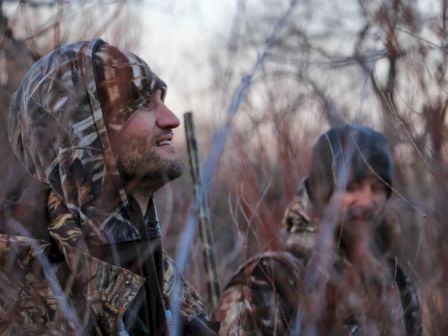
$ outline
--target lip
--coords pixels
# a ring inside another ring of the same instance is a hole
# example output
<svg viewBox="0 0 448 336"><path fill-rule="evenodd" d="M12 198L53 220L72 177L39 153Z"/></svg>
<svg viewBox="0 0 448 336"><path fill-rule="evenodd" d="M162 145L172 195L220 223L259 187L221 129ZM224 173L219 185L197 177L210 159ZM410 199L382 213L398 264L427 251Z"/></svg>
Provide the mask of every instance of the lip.
<svg viewBox="0 0 448 336"><path fill-rule="evenodd" d="M155 143L158 146L172 145L171 144L173 138L173 134L171 133L166 133L168 134L164 134L157 137Z"/></svg>

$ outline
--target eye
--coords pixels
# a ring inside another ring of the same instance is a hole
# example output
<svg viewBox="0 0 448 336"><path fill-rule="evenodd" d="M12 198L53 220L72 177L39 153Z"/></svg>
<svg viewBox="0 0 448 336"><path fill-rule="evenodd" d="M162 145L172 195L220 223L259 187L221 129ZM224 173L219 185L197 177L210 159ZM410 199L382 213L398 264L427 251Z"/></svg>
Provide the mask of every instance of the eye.
<svg viewBox="0 0 448 336"><path fill-rule="evenodd" d="M150 92L147 94L146 99L144 106L145 107L150 109L154 109L157 105L158 103L163 102L165 94L165 90L162 88L158 88L157 90Z"/></svg>
<svg viewBox="0 0 448 336"><path fill-rule="evenodd" d="M361 187L360 183L356 182L351 182L347 184L346 189L347 192L354 192L360 189Z"/></svg>
<svg viewBox="0 0 448 336"><path fill-rule="evenodd" d="M371 188L372 192L377 192L377 193L381 192L385 192L386 194L387 189L386 185L380 181L379 181L372 183Z"/></svg>
<svg viewBox="0 0 448 336"><path fill-rule="evenodd" d="M149 109L152 109L153 107L153 97L151 95L147 95L149 96L145 97L145 101L143 105L145 107Z"/></svg>
<svg viewBox="0 0 448 336"><path fill-rule="evenodd" d="M139 102L140 100L140 106L151 109L153 106L153 95L149 90L140 93L140 97Z"/></svg>
<svg viewBox="0 0 448 336"><path fill-rule="evenodd" d="M130 100L133 101L138 100L140 95L139 94L139 90L135 84L136 83L131 82L130 89Z"/></svg>
<svg viewBox="0 0 448 336"><path fill-rule="evenodd" d="M163 87L159 90L161 90L160 98L162 101L163 102L165 101L166 93L166 89L167 88Z"/></svg>

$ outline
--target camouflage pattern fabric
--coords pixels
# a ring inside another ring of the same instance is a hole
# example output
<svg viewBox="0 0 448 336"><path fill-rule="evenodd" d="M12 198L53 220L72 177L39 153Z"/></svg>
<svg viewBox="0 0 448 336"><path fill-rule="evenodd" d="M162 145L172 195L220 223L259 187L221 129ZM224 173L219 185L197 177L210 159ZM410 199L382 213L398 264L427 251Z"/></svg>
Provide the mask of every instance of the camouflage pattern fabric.
<svg viewBox="0 0 448 336"><path fill-rule="evenodd" d="M291 335L299 297L303 291L303 266L301 262L288 252L271 252L252 258L234 275L222 294L214 317L221 323L219 335L238 335L242 336L255 335Z"/></svg>
<svg viewBox="0 0 448 336"><path fill-rule="evenodd" d="M138 225L111 147L109 133L119 130L139 106L146 103L152 93L160 88L166 94L166 85L151 71L146 63L132 53L112 47L100 39L68 45L54 51L37 62L30 68L12 102L9 119L9 137L13 150L28 171L38 180L51 188L48 200L48 231L56 244L18 237L2 236L0 240L0 297L5 299L0 301L0 330L7 335L19 330L30 330L25 334L69 334L126 335L122 318L146 280L142 276L94 257L89 248L143 240L150 236L160 239L159 222L149 223L150 218L143 218L144 225ZM203 304L196 292L181 278L175 274L173 260L163 251L163 262L156 264L157 272L163 272L160 287L168 307L168 299L175 283L181 280L183 289L181 313L185 322L204 315ZM107 81L110 91L103 91L113 99L127 103L106 116L99 95L96 75ZM125 99L120 98L120 77L124 70L133 100L126 99L129 92L124 92ZM99 60L109 62L105 73L95 74L95 64ZM113 49L119 56L120 63L107 61L107 51Z"/></svg>
<svg viewBox="0 0 448 336"><path fill-rule="evenodd" d="M50 244L45 241L34 240L29 238L0 235L0 305L0 335L81 335L85 334L114 335L123 329L122 318L129 305L142 285L144 279L140 276L132 273L125 269L110 265L85 253L78 258L79 275L75 278L64 262L55 263L49 260ZM175 275L174 261L165 253L164 294L168 299L177 280L182 282L181 314L185 320L189 321L204 314L204 306L199 296L189 284ZM86 283L80 282L81 278L91 280ZM52 267L44 268L51 263ZM54 274L49 271L55 269ZM81 294L87 292L86 296Z"/></svg>
<svg viewBox="0 0 448 336"><path fill-rule="evenodd" d="M172 293L176 286L176 282L180 281L182 290L181 305L181 314L187 322L200 315L205 315L205 306L202 300L192 286L185 280L181 277L179 277L175 271L175 264L173 259L169 255L165 250L164 252L164 287L163 285L165 299L167 300L170 298Z"/></svg>
<svg viewBox="0 0 448 336"><path fill-rule="evenodd" d="M111 265L91 256L87 250L75 249L70 245L70 236L64 237L57 234L58 229L70 227L74 220L65 206L55 193L50 193L48 211L50 220L49 229L52 236L57 238L59 248L68 260L73 260L72 264L77 265L77 281L83 284L81 288L87 288L86 299L90 304L96 316L101 316L109 321L106 325L116 325L141 287L144 280L142 277L123 268ZM186 322L204 313L204 304L194 289L182 278L176 274L174 260L164 251L164 260L163 293L167 302L178 281L182 283L181 313ZM63 230L65 234L70 230Z"/></svg>
<svg viewBox="0 0 448 336"><path fill-rule="evenodd" d="M6 235L0 235L0 282L0 335L75 335L77 330L82 330L79 321L74 315L71 305L67 302L55 273L45 272L42 263L48 262L47 255L51 246L48 242L19 237L10 237ZM59 274L64 269L58 269Z"/></svg>
<svg viewBox="0 0 448 336"><path fill-rule="evenodd" d="M298 308L301 307L303 315L309 309L312 296L320 293L315 293L303 282L313 255L319 225L317 221L308 194L301 183L293 200L286 209L282 222L286 235L287 252L270 252L261 254L247 261L232 278L224 290L214 316L221 324L220 335L291 335L296 321ZM323 311L317 326L317 335L421 335L420 305L416 289L396 261L386 256L367 267L377 269L372 283L364 274L336 252L333 265L326 276L326 288ZM306 325L306 320L298 331L303 332Z"/></svg>
<svg viewBox="0 0 448 336"><path fill-rule="evenodd" d="M303 260L308 260L311 256L316 242L318 227L318 222L313 212L312 204L304 185L304 180L302 180L292 200L288 205L284 213L282 221L282 227L286 236L285 240L288 250L298 257Z"/></svg>

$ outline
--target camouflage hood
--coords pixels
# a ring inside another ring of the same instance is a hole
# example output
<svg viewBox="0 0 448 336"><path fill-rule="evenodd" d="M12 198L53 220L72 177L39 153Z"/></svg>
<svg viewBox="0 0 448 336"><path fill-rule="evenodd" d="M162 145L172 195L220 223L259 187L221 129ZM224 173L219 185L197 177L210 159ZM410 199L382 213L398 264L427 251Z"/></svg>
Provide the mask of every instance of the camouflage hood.
<svg viewBox="0 0 448 336"><path fill-rule="evenodd" d="M124 184L111 149L110 133L119 130L151 92L158 88L166 92L166 86L150 69L146 63L132 53L111 46L99 39L74 43L58 49L36 62L27 73L18 91L12 101L9 118L9 138L15 153L30 173L40 181L50 186L53 192L57 194L78 224L71 237L86 238L93 246L141 239L142 230L136 227L128 197L125 192ZM112 104L115 107L112 112L105 113L105 106ZM110 84L107 90L101 87L104 83ZM98 62L104 66L98 67Z"/></svg>

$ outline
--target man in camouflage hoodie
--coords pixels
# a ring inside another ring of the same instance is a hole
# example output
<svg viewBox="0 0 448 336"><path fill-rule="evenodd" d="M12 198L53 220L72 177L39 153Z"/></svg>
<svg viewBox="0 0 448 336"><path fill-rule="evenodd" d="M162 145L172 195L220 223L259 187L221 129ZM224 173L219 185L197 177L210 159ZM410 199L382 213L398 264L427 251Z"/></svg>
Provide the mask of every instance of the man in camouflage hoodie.
<svg viewBox="0 0 448 336"><path fill-rule="evenodd" d="M182 282L181 312L185 334L215 335L205 319L203 304L193 289L175 274L173 262L162 249L160 227L153 199L154 191L182 174L182 167L173 144L173 129L179 126L179 119L165 106L166 84L155 75L144 61L130 52L96 39L67 45L50 53L31 67L12 101L8 125L10 142L16 155L30 173L48 188L47 225L51 241L40 241L27 237L26 228L17 222L14 227L18 235L0 235L0 334L34 334L169 335L169 298L176 282Z"/></svg>
<svg viewBox="0 0 448 336"><path fill-rule="evenodd" d="M264 253L251 259L233 276L222 295L215 316L221 322L220 335L421 335L419 302L416 290L397 262L388 252L394 231L391 222L385 219L384 209L392 190L392 163L386 141L383 135L367 127L344 125L331 129L320 137L314 148L309 175L301 184L294 199L285 211L283 225L287 233L285 251Z"/></svg>

